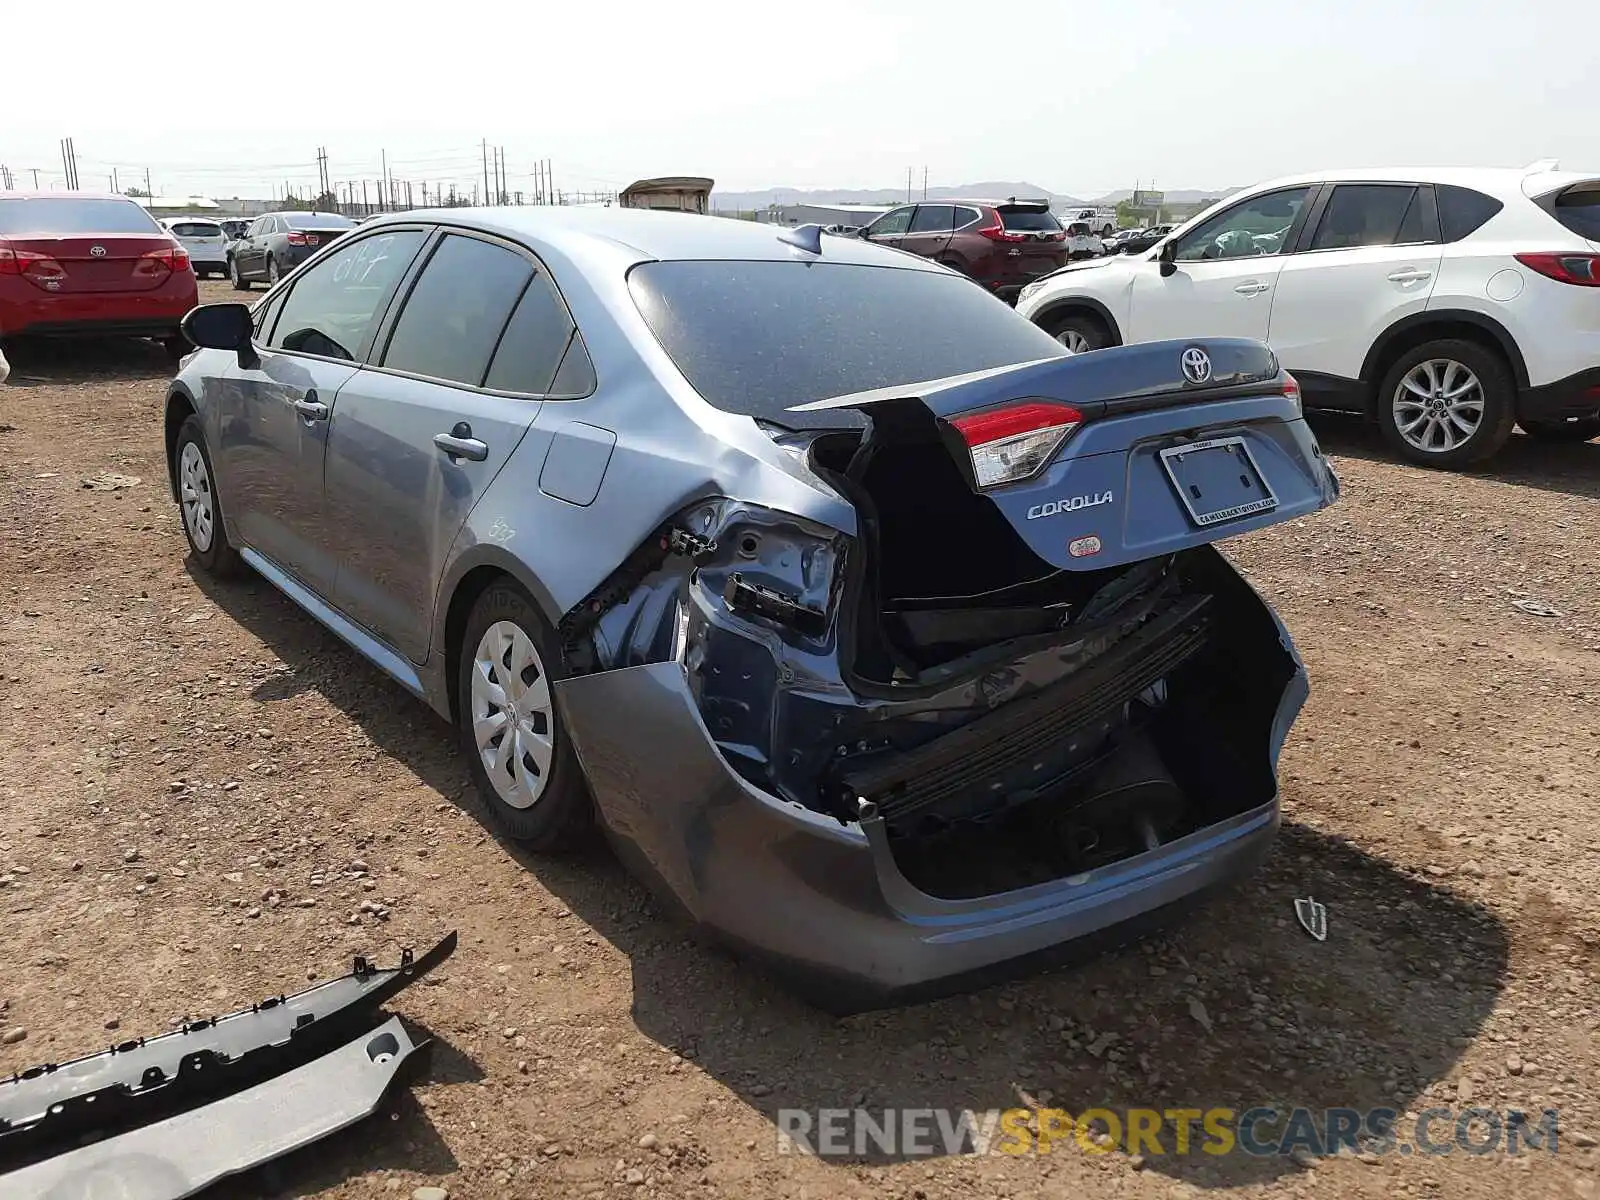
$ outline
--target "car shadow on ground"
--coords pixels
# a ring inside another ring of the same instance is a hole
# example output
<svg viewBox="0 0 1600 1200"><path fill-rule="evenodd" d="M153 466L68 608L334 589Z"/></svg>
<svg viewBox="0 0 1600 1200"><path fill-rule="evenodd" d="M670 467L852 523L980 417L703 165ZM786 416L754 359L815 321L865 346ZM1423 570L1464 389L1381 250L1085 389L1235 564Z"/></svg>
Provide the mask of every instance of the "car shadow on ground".
<svg viewBox="0 0 1600 1200"><path fill-rule="evenodd" d="M1541 442L1517 431L1490 461L1468 469L1470 476L1588 498L1600 498L1600 441L1572 444ZM1322 448L1331 455L1399 465L1399 460L1384 443L1375 424L1355 415L1335 413L1316 413L1307 415Z"/></svg>
<svg viewBox="0 0 1600 1200"><path fill-rule="evenodd" d="M454 1173L459 1165L411 1089L426 1083L479 1083L485 1076L472 1059L415 1021L407 1021L411 1034L416 1039L433 1039L419 1054L415 1065L408 1062L390 1091L373 1115L330 1140L314 1143L234 1179L225 1179L200 1194L208 1200L264 1200L268 1197L307 1195L331 1189L353 1175L392 1170L414 1172L437 1178Z"/></svg>
<svg viewBox="0 0 1600 1200"><path fill-rule="evenodd" d="M1405 1109L1446 1076L1494 1007L1508 968L1508 933L1493 914L1344 840L1291 821L1262 872L1208 902L1176 929L1072 968L930 1004L835 1019L797 1000L758 968L700 943L597 845L568 858L538 857L507 847L569 909L631 961L632 1014L640 1033L689 1059L770 1121L775 1152L784 1111L848 1108L985 1112L1040 1105L1080 1114L1091 1108L1211 1109ZM356 722L373 743L476 819L482 816L449 727L263 582L222 584L197 575L199 587L285 661L286 669L257 686L256 697L269 702L314 689ZM1146 1168L1202 1187L1260 1182L1300 1169L1283 1156L1180 1154L1170 1123L1159 1136L1160 1155L1143 1146ZM1328 905L1328 940L1316 942L1295 922L1293 900L1310 894ZM884 1159L869 1142L851 1163Z"/></svg>
<svg viewBox="0 0 1600 1200"><path fill-rule="evenodd" d="M24 388L79 383L101 380L120 383L156 379L170 379L178 368L159 343L134 337L83 340L22 339L6 342L5 353L12 372L3 387Z"/></svg>

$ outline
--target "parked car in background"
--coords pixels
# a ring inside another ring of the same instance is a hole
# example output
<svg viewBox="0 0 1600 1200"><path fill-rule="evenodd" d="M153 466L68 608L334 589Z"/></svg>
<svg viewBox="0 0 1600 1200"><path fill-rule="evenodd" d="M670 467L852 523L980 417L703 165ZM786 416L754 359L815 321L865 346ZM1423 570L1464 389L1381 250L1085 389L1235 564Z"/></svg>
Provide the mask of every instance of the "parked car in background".
<svg viewBox="0 0 1600 1200"><path fill-rule="evenodd" d="M1532 437L1563 442L1600 437L1600 179L1539 164L1527 170L1385 169L1300 176L1261 184L1212 207L1146 254L1124 254L1102 265L1059 273L1025 290L1018 309L1074 350L1177 337L1238 336L1266 339L1301 383L1306 405L1369 413L1396 454L1418 464L1455 469L1484 460L1499 450L1518 423Z"/></svg>
<svg viewBox="0 0 1600 1200"><path fill-rule="evenodd" d="M1065 240L1069 261L1099 256L1105 252L1104 245L1099 236L1095 234L1087 223L1079 221L1068 225L1065 230Z"/></svg>
<svg viewBox="0 0 1600 1200"><path fill-rule="evenodd" d="M1081 221L1090 226L1095 235L1103 239L1111 236L1116 231L1118 218L1115 208L1086 207L1063 211L1061 218L1064 222L1069 223Z"/></svg>
<svg viewBox="0 0 1600 1200"><path fill-rule="evenodd" d="M187 250L141 206L125 196L79 193L0 191L0 337L138 336L159 339L175 358L192 349L179 331L183 316L198 303L198 288Z"/></svg>
<svg viewBox="0 0 1600 1200"><path fill-rule="evenodd" d="M1334 501L1338 486L1269 351L1257 341L1173 342L1077 358L966 280L911 255L818 231L623 209L500 208L392 214L324 249L257 304L199 307L186 324L201 350L169 386L164 427L171 486L196 569L219 574L247 564L455 726L482 804L497 829L548 852L600 822L623 859L709 931L769 957L823 1005L841 1012L957 988L1075 939L1190 909L1200 894L1253 868L1279 824L1275 763L1308 685L1283 625L1211 542L1308 514ZM1197 354L1214 364L1215 385L1193 390L1184 374Z"/></svg>
<svg viewBox="0 0 1600 1200"><path fill-rule="evenodd" d="M338 214L293 211L264 215L255 219L240 239L227 247L227 270L235 290L248 290L252 282L259 280L271 285L317 251L357 227L357 222Z"/></svg>
<svg viewBox="0 0 1600 1200"><path fill-rule="evenodd" d="M1160 224L1122 232L1116 243L1116 253L1131 254L1141 253L1152 248L1172 232L1176 226L1169 224Z"/></svg>
<svg viewBox="0 0 1600 1200"><path fill-rule="evenodd" d="M173 217L162 219L161 224L188 250L195 275L201 278L213 273L220 276L227 273L227 245L230 239L221 223L206 218Z"/></svg>
<svg viewBox="0 0 1600 1200"><path fill-rule="evenodd" d="M1011 300L1026 283L1069 262L1065 231L1044 200L1012 200L1001 201L953 200L905 205L890 210L859 231L858 237L875 243L901 249L942 263L974 279L1000 298Z"/></svg>
<svg viewBox="0 0 1600 1200"><path fill-rule="evenodd" d="M217 221L223 228L229 240L235 240L242 237L252 222L250 218L221 218Z"/></svg>

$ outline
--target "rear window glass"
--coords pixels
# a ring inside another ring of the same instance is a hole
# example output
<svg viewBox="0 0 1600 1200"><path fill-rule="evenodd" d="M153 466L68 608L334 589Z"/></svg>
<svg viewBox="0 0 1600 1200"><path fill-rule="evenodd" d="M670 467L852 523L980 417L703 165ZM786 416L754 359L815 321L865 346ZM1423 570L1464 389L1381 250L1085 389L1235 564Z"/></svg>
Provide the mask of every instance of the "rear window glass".
<svg viewBox="0 0 1600 1200"><path fill-rule="evenodd" d="M1003 208L998 210L1004 229L1023 232L1034 231L1057 232L1063 227L1054 215L1047 211L1008 209Z"/></svg>
<svg viewBox="0 0 1600 1200"><path fill-rule="evenodd" d="M357 225L353 220L334 214L308 214L282 214L278 219L292 229L312 230L342 228L353 228Z"/></svg>
<svg viewBox="0 0 1600 1200"><path fill-rule="evenodd" d="M180 237L218 237L222 235L222 230L220 226L206 223L179 223L171 226L171 232Z"/></svg>
<svg viewBox="0 0 1600 1200"><path fill-rule="evenodd" d="M1468 188L1452 185L1436 185L1435 190L1437 207L1443 242L1453 242L1465 237L1483 225L1504 207L1500 200Z"/></svg>
<svg viewBox="0 0 1600 1200"><path fill-rule="evenodd" d="M1048 358L1062 353L1056 341L968 280L949 273L824 262L740 261L668 261L641 264L628 276L633 297L651 331L692 386L715 408L792 425L805 424L808 416L784 411L793 406L846 394Z"/></svg>
<svg viewBox="0 0 1600 1200"><path fill-rule="evenodd" d="M161 227L143 208L133 202L112 199L32 197L15 199L0 199L0 235L47 234L145 234L162 232Z"/></svg>
<svg viewBox="0 0 1600 1200"><path fill-rule="evenodd" d="M1564 227L1586 239L1600 241L1600 190L1579 190L1573 189L1558 197L1555 203L1554 214Z"/></svg>

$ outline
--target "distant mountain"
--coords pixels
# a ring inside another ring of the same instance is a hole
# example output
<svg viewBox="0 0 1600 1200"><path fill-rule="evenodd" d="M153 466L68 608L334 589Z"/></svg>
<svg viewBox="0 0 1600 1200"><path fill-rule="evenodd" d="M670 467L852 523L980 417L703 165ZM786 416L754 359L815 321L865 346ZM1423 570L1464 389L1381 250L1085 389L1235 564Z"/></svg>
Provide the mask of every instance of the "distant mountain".
<svg viewBox="0 0 1600 1200"><path fill-rule="evenodd" d="M761 210L775 204L896 204L906 202L906 189L889 187L874 189L829 189L774 188L744 192L718 190L712 194L712 207L719 210ZM1024 181L986 181L955 186L929 187L927 199L975 198L980 199L1013 197L1050 200L1054 209L1097 205L1112 206L1132 197L1132 190L1120 189L1098 197L1087 198L1061 193ZM1167 204L1184 206L1212 202L1238 189L1210 190L1165 190L1164 194ZM915 186L910 194L912 199L922 199L921 186Z"/></svg>

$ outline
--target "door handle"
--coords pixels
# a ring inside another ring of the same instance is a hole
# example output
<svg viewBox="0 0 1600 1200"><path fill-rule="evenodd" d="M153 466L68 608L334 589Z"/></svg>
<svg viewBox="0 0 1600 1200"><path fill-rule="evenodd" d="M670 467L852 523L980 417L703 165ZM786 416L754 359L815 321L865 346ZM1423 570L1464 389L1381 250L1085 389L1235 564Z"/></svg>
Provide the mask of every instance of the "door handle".
<svg viewBox="0 0 1600 1200"><path fill-rule="evenodd" d="M474 461L484 461L488 455L488 447L486 443L473 437L470 425L465 422L458 422L449 434L436 434L433 439L435 446L452 458L462 458Z"/></svg>
<svg viewBox="0 0 1600 1200"><path fill-rule="evenodd" d="M1400 283L1419 282L1431 278L1432 271L1425 271L1411 268L1395 271L1387 276L1389 281Z"/></svg>
<svg viewBox="0 0 1600 1200"><path fill-rule="evenodd" d="M322 421L328 418L330 412L329 407L319 401L315 389L306 393L305 397L293 401L293 406L299 415L308 422Z"/></svg>
<svg viewBox="0 0 1600 1200"><path fill-rule="evenodd" d="M1250 281L1236 286L1235 291L1241 295L1252 296L1269 290L1270 284L1259 281Z"/></svg>

